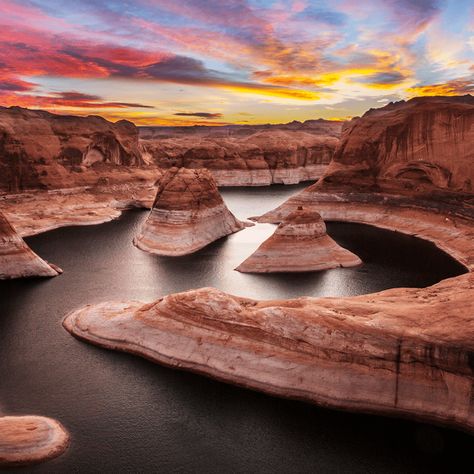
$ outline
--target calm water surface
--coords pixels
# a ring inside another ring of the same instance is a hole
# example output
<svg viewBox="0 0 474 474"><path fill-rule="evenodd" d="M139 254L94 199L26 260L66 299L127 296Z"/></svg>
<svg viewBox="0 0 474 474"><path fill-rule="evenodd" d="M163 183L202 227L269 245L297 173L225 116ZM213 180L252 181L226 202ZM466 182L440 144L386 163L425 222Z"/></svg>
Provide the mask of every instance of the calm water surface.
<svg viewBox="0 0 474 474"><path fill-rule="evenodd" d="M166 294L204 286L213 286L230 293L256 298L285 298L306 295L329 296L361 294L399 286L423 286L460 273L464 270L449 257L425 241L361 225L329 223L328 231L339 243L359 255L366 262L361 267L295 275L246 275L233 271L276 228L271 225L257 225L213 244L192 256L176 258L159 258L136 249L131 242L147 212L129 212L117 221L97 226L63 228L27 240L40 255L64 268L64 275L53 279L6 282L0 283L0 411L11 414L38 414L54 417L62 421L72 435L72 444L66 454L50 462L15 472L70 473L122 472L195 473L340 473L471 472L474 438L453 431L411 422L325 410L303 403L279 399L230 386L188 373L167 369L130 355L104 350L76 340L63 330L60 321L67 312L88 303L117 299L150 301ZM222 190L225 200L238 217L243 218L270 210L304 186L275 186L268 188Z"/></svg>

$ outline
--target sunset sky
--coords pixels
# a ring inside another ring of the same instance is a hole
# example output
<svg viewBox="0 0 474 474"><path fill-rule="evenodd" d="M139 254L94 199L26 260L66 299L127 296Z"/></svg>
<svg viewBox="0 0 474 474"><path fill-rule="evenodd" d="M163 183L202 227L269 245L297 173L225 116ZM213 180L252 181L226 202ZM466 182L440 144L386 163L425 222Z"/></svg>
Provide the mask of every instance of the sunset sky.
<svg viewBox="0 0 474 474"><path fill-rule="evenodd" d="M0 105L47 109L56 113L98 114L113 120L125 118L138 124L168 125L283 122L316 118L345 118L361 114L370 107L379 107L390 101L421 95L456 95L474 92L474 0L295 0L283 1L261 0L0 0Z"/></svg>

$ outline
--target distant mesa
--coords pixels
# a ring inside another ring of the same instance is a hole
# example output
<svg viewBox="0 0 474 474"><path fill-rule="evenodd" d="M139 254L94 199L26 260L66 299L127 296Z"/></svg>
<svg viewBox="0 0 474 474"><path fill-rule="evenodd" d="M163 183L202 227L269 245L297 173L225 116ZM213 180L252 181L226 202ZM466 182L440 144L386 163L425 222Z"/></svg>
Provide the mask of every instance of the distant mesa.
<svg viewBox="0 0 474 474"><path fill-rule="evenodd" d="M164 168L172 167L205 168L211 171L219 186L261 186L275 183L294 184L302 181L315 180L322 176L333 155L339 140L342 123L320 120L303 122L296 122L288 124L244 126L240 125L220 127L140 127L140 142L146 160L153 162Z"/></svg>
<svg viewBox="0 0 474 474"><path fill-rule="evenodd" d="M11 225L3 214L0 211L0 280L29 277L53 277L62 273L62 270L56 266L47 262L34 253Z"/></svg>
<svg viewBox="0 0 474 474"><path fill-rule="evenodd" d="M297 210L290 214L278 227L272 236L268 239L248 258L235 269L241 272L248 273L295 272L317 271L341 267L351 267L363 263L358 256L338 245L332 238L327 235L325 222L317 212L306 210L300 205Z"/></svg>
<svg viewBox="0 0 474 474"><path fill-rule="evenodd" d="M241 230L251 224L245 224L238 220L227 208L218 190L217 185L212 175L208 170L202 169L171 168L164 173L157 183L158 187L152 209L139 234L134 240L134 244L140 249L154 254L166 256L179 256L193 253L220 238Z"/></svg>

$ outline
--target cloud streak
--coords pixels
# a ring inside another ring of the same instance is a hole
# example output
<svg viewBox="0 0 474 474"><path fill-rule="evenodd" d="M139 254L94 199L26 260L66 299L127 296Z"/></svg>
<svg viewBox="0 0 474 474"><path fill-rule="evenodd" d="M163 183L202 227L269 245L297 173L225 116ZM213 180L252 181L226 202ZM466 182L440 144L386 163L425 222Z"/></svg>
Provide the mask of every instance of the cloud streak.
<svg viewBox="0 0 474 474"><path fill-rule="evenodd" d="M121 0L64 2L57 0L2 0L2 14L0 18L0 102L7 105L93 110L114 109L121 111L152 108L161 109L160 102L175 101L166 111L167 120L191 119L216 120L205 112L176 115L175 110L206 110L206 101L199 102L199 96L209 95L216 103L233 102L237 111L240 102L252 107L252 120L269 120L258 113L260 109L270 113L268 105L321 104L321 111L326 106L342 103L353 104L361 101L405 98L413 95L458 94L472 92L472 67L474 56L472 20L474 8L469 0L339 0L335 2L300 0L277 2L270 0L182 0L176 3L165 0L136 0L126 5ZM137 120L146 120L137 111ZM351 115L350 109L340 113Z"/></svg>

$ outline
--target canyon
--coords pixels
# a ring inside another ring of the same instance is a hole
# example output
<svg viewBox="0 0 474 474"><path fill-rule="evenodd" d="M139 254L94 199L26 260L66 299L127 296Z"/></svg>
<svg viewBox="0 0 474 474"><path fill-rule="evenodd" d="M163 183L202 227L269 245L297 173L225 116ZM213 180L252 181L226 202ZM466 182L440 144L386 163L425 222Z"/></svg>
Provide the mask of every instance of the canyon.
<svg viewBox="0 0 474 474"><path fill-rule="evenodd" d="M292 300L259 301L230 295L210 287L170 295L148 304L137 302L106 302L87 306L66 315L64 327L78 338L104 347L133 353L167 366L189 370L221 380L275 395L309 401L326 407L412 418L474 432L474 407L471 396L474 378L471 358L474 348L474 279L474 225L469 181L472 167L467 171L464 164L471 160L474 107L471 96L460 98L426 98L397 103L369 112L346 127L332 163L320 181L256 220L260 222L280 223L300 207L320 213L323 219L364 223L416 236L430 241L462 263L469 272L426 288L399 288L362 296L343 298L299 298ZM443 173L450 179L438 179Z"/></svg>
<svg viewBox="0 0 474 474"><path fill-rule="evenodd" d="M195 372L212 378L281 397L302 400L329 408L410 418L474 433L474 406L472 401L474 337L474 218L473 177L474 103L472 96L420 98L390 104L345 123L339 140L335 126L324 136L326 124L315 121L313 133L303 124L274 127L182 131L138 130L133 124L108 122L98 117L74 118L16 108L0 109L0 201L1 277L54 276L61 271L34 254L21 238L63 226L96 224L115 219L125 210L135 208L152 209L133 243L149 253L172 256L185 255L245 227L226 207L216 187L220 183L252 185L299 181L316 164L321 179L276 208L252 219L259 223L279 224L276 231L238 271L306 271L361 263L358 257L326 240L324 220L366 224L411 235L431 242L463 265L467 273L424 288L397 288L360 296L260 300L231 295L211 287L166 295L151 303L135 301L104 301L79 308L66 315L62 324L74 337L105 348L128 352L166 366ZM0 418L0 432L5 435L0 446L0 461L7 464L38 462L60 454L68 445L68 435L59 423L51 419L30 416ZM209 170L200 169L211 157L218 157ZM318 249L312 248L321 238L327 241ZM317 162L322 154L331 163Z"/></svg>
<svg viewBox="0 0 474 474"><path fill-rule="evenodd" d="M154 127L144 127L140 130L141 144L148 161L153 161L164 169L173 166L191 168L207 168L212 172L219 186L244 186L268 185L276 183L293 184L303 181L316 180L321 176L332 158L340 137L342 122L318 120L278 125L256 126L194 127L189 130Z"/></svg>

